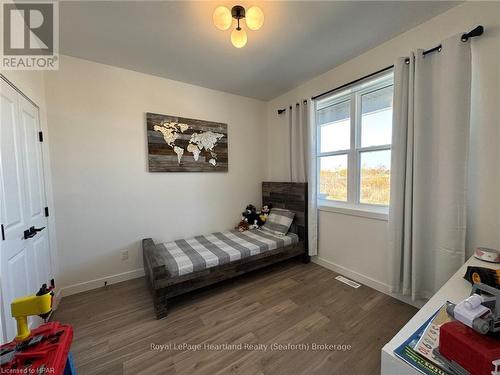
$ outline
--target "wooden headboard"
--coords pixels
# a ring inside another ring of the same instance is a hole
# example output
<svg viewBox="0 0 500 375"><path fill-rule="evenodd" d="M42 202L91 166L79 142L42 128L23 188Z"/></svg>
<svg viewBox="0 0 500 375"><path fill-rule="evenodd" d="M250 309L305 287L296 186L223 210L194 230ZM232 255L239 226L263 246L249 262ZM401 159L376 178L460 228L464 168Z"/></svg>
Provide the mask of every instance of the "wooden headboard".
<svg viewBox="0 0 500 375"><path fill-rule="evenodd" d="M307 230L308 226L308 188L307 183L283 182L262 182L262 204L272 204L273 207L287 209L295 213L295 217L290 231L297 234L299 237L300 241L303 241L305 245L305 249L307 249L307 242L308 234Z"/></svg>

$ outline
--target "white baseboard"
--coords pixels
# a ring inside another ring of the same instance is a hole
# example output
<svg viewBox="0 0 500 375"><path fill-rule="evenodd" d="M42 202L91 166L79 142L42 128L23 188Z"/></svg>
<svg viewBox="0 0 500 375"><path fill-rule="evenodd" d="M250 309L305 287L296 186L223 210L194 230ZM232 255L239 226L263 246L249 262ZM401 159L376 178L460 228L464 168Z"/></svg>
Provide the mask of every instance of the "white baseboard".
<svg viewBox="0 0 500 375"><path fill-rule="evenodd" d="M391 292L391 286L367 276L364 275L345 267L319 257L319 256L311 257L311 261L323 267L333 271L380 292L386 294L403 302L411 305L417 308L422 307L426 301L412 301L410 297L405 296L397 294Z"/></svg>
<svg viewBox="0 0 500 375"><path fill-rule="evenodd" d="M397 294L391 293L391 289L390 285L384 283L340 265L324 259L318 256L312 256L311 261L323 267L333 271L371 288L418 308L422 307L426 301L412 301L409 297ZM133 270L92 280L67 286L60 289L56 295L56 303L55 310L61 298L71 295L103 287L105 282L110 285L144 276L144 268Z"/></svg>
<svg viewBox="0 0 500 375"><path fill-rule="evenodd" d="M60 292L62 298L71 295L103 287L105 282L110 285L144 276L144 270L145 269L141 268L117 274L88 281L67 286L62 288Z"/></svg>

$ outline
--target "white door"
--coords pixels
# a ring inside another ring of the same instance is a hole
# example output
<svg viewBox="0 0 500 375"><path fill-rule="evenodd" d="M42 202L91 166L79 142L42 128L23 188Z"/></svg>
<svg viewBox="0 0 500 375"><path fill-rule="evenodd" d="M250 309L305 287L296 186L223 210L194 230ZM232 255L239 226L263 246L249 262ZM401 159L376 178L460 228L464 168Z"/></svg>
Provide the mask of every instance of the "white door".
<svg viewBox="0 0 500 375"><path fill-rule="evenodd" d="M42 283L48 283L52 275L47 220L45 213L46 199L45 195L41 143L39 137L40 127L37 108L3 80L0 80L1 87L0 94L1 105L0 147L0 222L2 228L0 243L0 266L3 334L2 341L9 341L16 335L15 321L10 314L10 304L14 298L36 293ZM33 227L39 231L24 235ZM32 318L31 323L37 321Z"/></svg>

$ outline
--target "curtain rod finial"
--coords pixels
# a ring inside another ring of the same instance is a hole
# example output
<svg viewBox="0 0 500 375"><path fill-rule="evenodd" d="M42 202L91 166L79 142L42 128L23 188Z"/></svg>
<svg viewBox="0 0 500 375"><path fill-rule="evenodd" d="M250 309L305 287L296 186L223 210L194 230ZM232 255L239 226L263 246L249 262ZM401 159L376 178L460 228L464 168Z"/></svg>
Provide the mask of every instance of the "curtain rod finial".
<svg viewBox="0 0 500 375"><path fill-rule="evenodd" d="M484 32L484 27L481 25L478 26L469 32L467 33L462 34L461 39L462 42L466 42L469 38L474 37L476 37L482 35Z"/></svg>

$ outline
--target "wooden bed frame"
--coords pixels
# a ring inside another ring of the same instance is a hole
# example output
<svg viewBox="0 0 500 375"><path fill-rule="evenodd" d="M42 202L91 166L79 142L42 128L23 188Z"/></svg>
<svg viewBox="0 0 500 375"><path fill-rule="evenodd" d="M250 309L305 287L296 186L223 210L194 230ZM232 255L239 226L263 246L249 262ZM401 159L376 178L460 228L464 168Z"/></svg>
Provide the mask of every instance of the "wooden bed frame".
<svg viewBox="0 0 500 375"><path fill-rule="evenodd" d="M262 182L262 198L263 204L270 204L274 207L287 209L296 213L290 231L300 236L297 244L287 246L232 262L185 275L175 277L171 277L166 267L162 262L155 244L151 238L142 239L144 267L146 278L152 292L154 301L154 307L157 319L161 319L167 315L167 303L170 298L225 280L232 278L263 267L294 257L301 257L304 263L308 263L310 259L308 252L307 240L308 236L307 227L308 198L307 183L271 182Z"/></svg>

